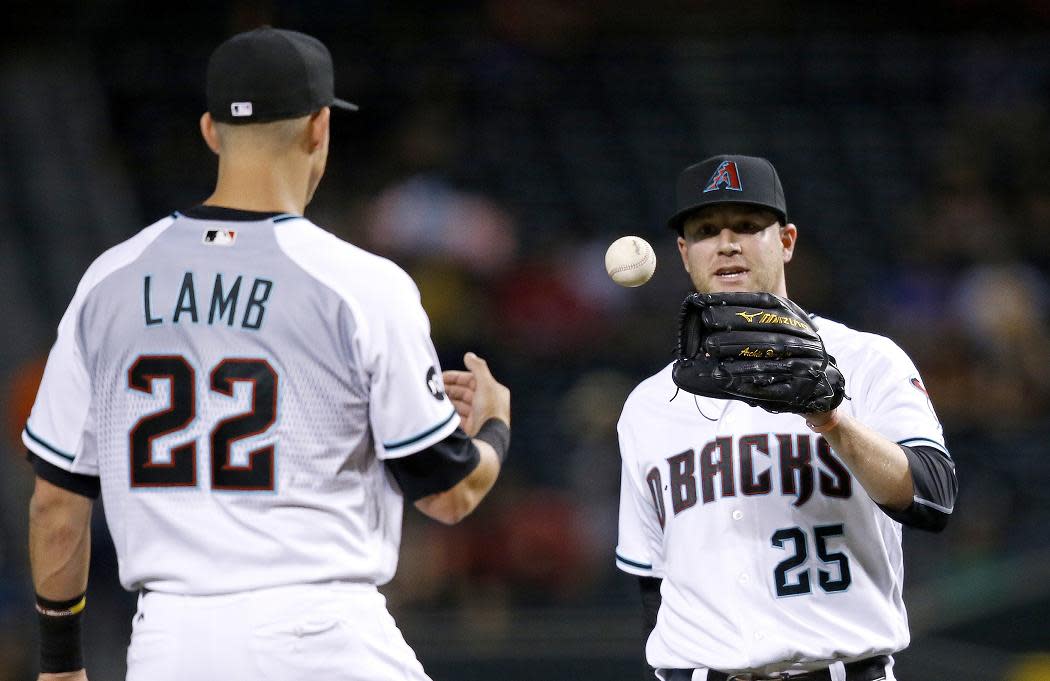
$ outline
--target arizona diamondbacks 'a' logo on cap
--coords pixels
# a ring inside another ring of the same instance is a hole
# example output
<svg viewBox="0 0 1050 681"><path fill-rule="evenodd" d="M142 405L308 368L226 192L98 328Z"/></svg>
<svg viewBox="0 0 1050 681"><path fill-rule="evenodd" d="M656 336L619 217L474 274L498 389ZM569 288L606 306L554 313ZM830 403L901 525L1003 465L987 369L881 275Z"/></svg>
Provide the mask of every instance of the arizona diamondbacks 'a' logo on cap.
<svg viewBox="0 0 1050 681"><path fill-rule="evenodd" d="M742 187L736 162L725 160L720 164L712 175L706 187L703 191L705 193L721 189L735 191L742 191Z"/></svg>
<svg viewBox="0 0 1050 681"><path fill-rule="evenodd" d="M770 162L764 158L743 155L719 154L707 158L684 169L677 178L675 212L666 223L681 235L685 220L695 211L709 206L734 204L770 210L777 216L783 226L788 224L783 190L775 170Z"/></svg>

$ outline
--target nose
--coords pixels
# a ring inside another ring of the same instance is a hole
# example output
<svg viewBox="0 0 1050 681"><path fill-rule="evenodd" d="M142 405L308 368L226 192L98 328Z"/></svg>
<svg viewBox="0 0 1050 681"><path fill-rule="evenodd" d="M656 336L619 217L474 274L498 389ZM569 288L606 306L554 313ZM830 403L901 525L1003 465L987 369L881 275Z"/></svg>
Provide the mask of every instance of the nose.
<svg viewBox="0 0 1050 681"><path fill-rule="evenodd" d="M731 229L725 228L719 233L718 240L718 253L722 255L732 255L741 252L740 244L737 242L736 233Z"/></svg>

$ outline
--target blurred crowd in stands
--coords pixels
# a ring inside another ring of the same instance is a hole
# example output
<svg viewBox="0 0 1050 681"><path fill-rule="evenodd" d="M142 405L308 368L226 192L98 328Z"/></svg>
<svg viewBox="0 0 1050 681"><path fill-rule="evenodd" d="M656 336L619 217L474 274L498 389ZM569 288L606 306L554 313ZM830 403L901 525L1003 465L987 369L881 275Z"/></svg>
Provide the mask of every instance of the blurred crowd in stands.
<svg viewBox="0 0 1050 681"><path fill-rule="evenodd" d="M677 306L689 287L667 228L675 176L683 166L717 152L768 156L781 172L791 218L800 228L799 252L788 268L788 291L805 309L894 339L914 358L941 419L963 483L958 512L944 536L907 537L909 586L1050 545L1050 361L1050 27L1039 3L1007 3L1018 24L991 35L878 22L872 35L843 8L810 28L800 19L785 21L771 2L723 36L694 17L682 27L674 19L690 3L656 2L653 16L635 24L621 11L562 1L456 3L444 13L425 4L312 2L219 3L219 8L183 16L169 6L150 19L120 12L122 2L99 2L99 17L84 10L84 32L5 54L0 66L0 121L12 136L0 132L1 263L13 302L0 361L4 423L0 484L0 679L25 678L32 630L25 547L25 506L32 480L19 438L56 324L81 272L100 251L170 211L203 199L212 185L214 163L196 134L207 54L227 34L265 22L315 33L329 44L337 61L337 92L361 104L360 115L334 118L329 173L307 215L341 236L397 261L415 277L444 366L456 368L468 348L486 357L514 394L514 443L506 475L475 517L454 528L441 527L408 510L399 576L385 591L396 611L582 604L634 607L632 585L613 569L619 477L615 424L628 391L672 359ZM641 234L657 247L656 278L642 289L623 290L610 283L601 265L606 245L623 234ZM122 621L132 600L120 592L101 514L96 515L91 608ZM41 79L72 80L72 93L19 85ZM973 594L934 602L929 620ZM105 633L88 634L119 654L123 644ZM48 138L48 154L18 140ZM963 621L955 636L975 635ZM1035 603L1050 604L1045 585Z"/></svg>

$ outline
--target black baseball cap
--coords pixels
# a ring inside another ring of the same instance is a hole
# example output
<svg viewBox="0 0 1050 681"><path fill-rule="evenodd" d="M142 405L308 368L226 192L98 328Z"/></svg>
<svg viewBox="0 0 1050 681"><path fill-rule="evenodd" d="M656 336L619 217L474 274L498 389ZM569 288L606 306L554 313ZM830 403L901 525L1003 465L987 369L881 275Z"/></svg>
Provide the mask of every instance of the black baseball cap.
<svg viewBox="0 0 1050 681"><path fill-rule="evenodd" d="M206 90L208 111L216 121L231 124L260 123L304 116L327 106L354 111L358 109L356 105L335 97L333 67L329 50L317 39L299 32L268 27L263 27L235 35L217 47L208 61Z"/></svg>
<svg viewBox="0 0 1050 681"><path fill-rule="evenodd" d="M764 158L739 155L717 155L688 167L680 173L677 183L677 210L668 221L668 226L681 233L683 223L686 217L695 210L711 205L728 204L745 204L767 209L775 213L782 224L787 224L786 205L782 186L774 166Z"/></svg>

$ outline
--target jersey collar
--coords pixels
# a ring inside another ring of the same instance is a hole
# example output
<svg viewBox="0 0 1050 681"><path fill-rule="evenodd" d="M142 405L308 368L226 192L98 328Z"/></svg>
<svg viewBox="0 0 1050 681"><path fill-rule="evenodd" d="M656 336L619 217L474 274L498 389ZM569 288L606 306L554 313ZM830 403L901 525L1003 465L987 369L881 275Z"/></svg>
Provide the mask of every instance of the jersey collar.
<svg viewBox="0 0 1050 681"><path fill-rule="evenodd" d="M232 221L260 221L290 214L279 212L252 211L213 205L198 205L175 213L192 219L205 220Z"/></svg>

